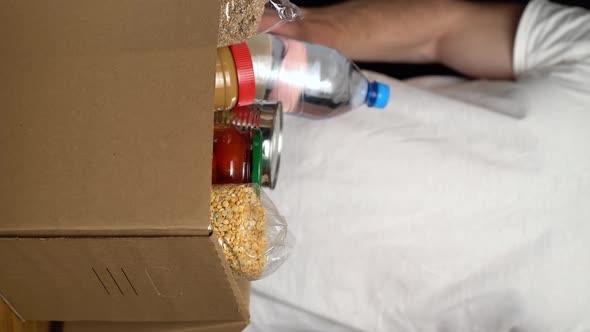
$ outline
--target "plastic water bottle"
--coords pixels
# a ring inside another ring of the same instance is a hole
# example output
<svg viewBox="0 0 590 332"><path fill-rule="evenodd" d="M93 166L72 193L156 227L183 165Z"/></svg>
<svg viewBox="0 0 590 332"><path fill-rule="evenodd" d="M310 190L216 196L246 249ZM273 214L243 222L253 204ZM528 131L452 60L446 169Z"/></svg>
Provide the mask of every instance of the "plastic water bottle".
<svg viewBox="0 0 590 332"><path fill-rule="evenodd" d="M282 101L285 113L295 114L319 119L335 116L365 105L376 108L384 108L389 100L390 91L388 85L375 81L369 81L356 65L336 50L320 45L303 42L283 37L268 34L264 34L249 40L248 45L251 54L256 82L256 98L265 100Z"/></svg>

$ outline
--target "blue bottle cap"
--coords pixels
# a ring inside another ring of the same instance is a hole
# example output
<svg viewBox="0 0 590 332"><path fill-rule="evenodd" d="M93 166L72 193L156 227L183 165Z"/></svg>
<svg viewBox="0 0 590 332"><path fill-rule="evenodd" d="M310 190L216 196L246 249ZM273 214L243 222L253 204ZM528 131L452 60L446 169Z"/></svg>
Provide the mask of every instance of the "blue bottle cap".
<svg viewBox="0 0 590 332"><path fill-rule="evenodd" d="M369 82L367 98L367 102L366 102L369 107L379 108L381 109L386 107L389 101L390 95L390 89L388 85L377 81Z"/></svg>

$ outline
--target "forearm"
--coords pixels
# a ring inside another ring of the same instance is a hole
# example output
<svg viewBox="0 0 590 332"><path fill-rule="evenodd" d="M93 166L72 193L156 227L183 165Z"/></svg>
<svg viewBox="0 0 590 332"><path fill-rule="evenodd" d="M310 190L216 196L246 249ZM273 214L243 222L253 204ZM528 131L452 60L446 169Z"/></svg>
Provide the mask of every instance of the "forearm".
<svg viewBox="0 0 590 332"><path fill-rule="evenodd" d="M308 10L305 19L298 24L282 26L277 32L285 35L336 48L352 59L362 61L387 62L427 63L439 62L470 76L489 78L512 78L512 48L517 25L523 8L519 5L493 4L484 4L453 0L354 0L334 6Z"/></svg>
<svg viewBox="0 0 590 332"><path fill-rule="evenodd" d="M393 62L408 62L419 63L436 61L436 41L440 39L455 19L456 11L449 11L449 5L457 2L452 0L353 0L327 7L309 9L305 11L305 19L297 24L283 26L276 32L289 36L338 49L347 56L358 61Z"/></svg>
<svg viewBox="0 0 590 332"><path fill-rule="evenodd" d="M505 4L487 4L464 2L458 2L453 10L456 10L455 19L447 28L446 32L435 41L434 54L436 61L444 64L458 71L473 77L501 79L510 79L514 77L512 65L513 47L517 28L523 9L523 5Z"/></svg>

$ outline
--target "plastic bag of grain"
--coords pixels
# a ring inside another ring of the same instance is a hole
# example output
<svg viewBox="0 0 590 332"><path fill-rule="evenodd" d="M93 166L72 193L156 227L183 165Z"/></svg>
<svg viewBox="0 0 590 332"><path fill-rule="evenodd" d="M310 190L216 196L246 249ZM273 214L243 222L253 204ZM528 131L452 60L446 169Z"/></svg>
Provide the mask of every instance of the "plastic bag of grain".
<svg viewBox="0 0 590 332"><path fill-rule="evenodd" d="M302 11L288 0L220 0L218 37L217 40L217 47L223 47L242 42L259 33L268 32L280 25L286 22L291 22L302 18Z"/></svg>
<svg viewBox="0 0 590 332"><path fill-rule="evenodd" d="M280 215L272 202L260 187L255 184L227 184L225 185L214 185L212 189L211 202L210 225L212 231L218 238L231 269L238 275L253 280L263 278L276 270L288 257L295 240L288 231L285 219Z"/></svg>

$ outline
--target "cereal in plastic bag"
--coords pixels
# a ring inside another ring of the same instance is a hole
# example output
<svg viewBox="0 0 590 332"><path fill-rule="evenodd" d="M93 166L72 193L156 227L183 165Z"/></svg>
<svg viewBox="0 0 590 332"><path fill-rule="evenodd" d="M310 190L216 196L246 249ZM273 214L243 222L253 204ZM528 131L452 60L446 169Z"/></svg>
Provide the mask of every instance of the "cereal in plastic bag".
<svg viewBox="0 0 590 332"><path fill-rule="evenodd" d="M286 221L278 212L275 206L257 184L227 184L225 185L214 185L212 189L211 202L210 224L213 232L218 238L230 267L234 273L247 279L252 280L263 278L276 270L288 257L294 240L288 232Z"/></svg>
<svg viewBox="0 0 590 332"><path fill-rule="evenodd" d="M288 0L220 0L219 21L217 44L218 48L242 42L259 33L270 31L285 22L291 22L296 20L302 18L302 11ZM261 23L264 15L264 24Z"/></svg>

